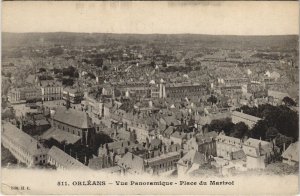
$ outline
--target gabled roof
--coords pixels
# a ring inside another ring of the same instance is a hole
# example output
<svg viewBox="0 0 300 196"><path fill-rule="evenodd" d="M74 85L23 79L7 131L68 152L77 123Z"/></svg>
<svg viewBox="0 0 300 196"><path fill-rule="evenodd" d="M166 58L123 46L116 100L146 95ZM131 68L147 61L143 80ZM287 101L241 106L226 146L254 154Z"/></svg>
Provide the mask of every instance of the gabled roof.
<svg viewBox="0 0 300 196"><path fill-rule="evenodd" d="M128 152L118 161L118 165L123 168L127 169L131 169L135 171L142 172L144 169L144 159L129 152Z"/></svg>
<svg viewBox="0 0 300 196"><path fill-rule="evenodd" d="M176 127L170 126L168 128L163 131L163 134L167 136L169 136L174 132L175 128Z"/></svg>
<svg viewBox="0 0 300 196"><path fill-rule="evenodd" d="M270 145L270 142L265 141L257 139L251 138L247 139L244 143L246 145L251 146L257 148L258 148L260 144L262 146L269 145Z"/></svg>
<svg viewBox="0 0 300 196"><path fill-rule="evenodd" d="M54 127L52 127L41 135L41 138L44 139L48 140L48 139L52 138L61 143L64 141L69 144L73 144L80 140L81 138L81 137L74 134L69 133L69 132L58 129Z"/></svg>
<svg viewBox="0 0 300 196"><path fill-rule="evenodd" d="M241 112L235 111L233 111L232 116L236 116L241 118L255 122L259 121L260 120L262 119L251 115L249 115Z"/></svg>
<svg viewBox="0 0 300 196"><path fill-rule="evenodd" d="M2 130L1 134L2 137L6 137L12 140L16 143L22 148L27 151L32 155L47 154L45 153L49 150L48 149L44 147L34 138L27 134L21 130L17 128L17 127L10 123L7 122L2 124Z"/></svg>
<svg viewBox="0 0 300 196"><path fill-rule="evenodd" d="M167 125L171 125L175 126L180 125L180 122L174 117L176 116L165 116L161 118L166 122Z"/></svg>
<svg viewBox="0 0 300 196"><path fill-rule="evenodd" d="M299 143L297 140L297 142L290 144L288 148L283 152L282 157L288 159L290 159L294 161L299 162L299 156L298 152L299 148Z"/></svg>
<svg viewBox="0 0 300 196"><path fill-rule="evenodd" d="M268 96L271 96L275 98L281 99L287 96L288 98L289 96L289 94L284 92L276 91L272 90L268 90Z"/></svg>
<svg viewBox="0 0 300 196"><path fill-rule="evenodd" d="M217 141L220 142L229 144L234 145L241 145L242 143L240 139L238 138L227 136L224 134L220 133L216 138Z"/></svg>
<svg viewBox="0 0 300 196"><path fill-rule="evenodd" d="M57 107L57 108L53 117L53 119L63 123L69 125L79 128L83 129L92 128L93 126L91 119L88 115L88 114L82 111L77 110L70 108L68 109L64 107Z"/></svg>
<svg viewBox="0 0 300 196"><path fill-rule="evenodd" d="M196 163L197 164L201 165L205 163L205 155L195 150L190 150L187 154L182 157L178 162L178 164L185 165L186 165L188 161L189 162L192 164Z"/></svg>
<svg viewBox="0 0 300 196"><path fill-rule="evenodd" d="M49 156L54 159L55 159L55 161L66 169L88 169L88 167L87 167L83 164L66 153L60 149L55 146L51 146L53 147L49 150L48 155Z"/></svg>
<svg viewBox="0 0 300 196"><path fill-rule="evenodd" d="M184 139L186 137L186 133L177 131L176 131L170 136L175 138Z"/></svg>

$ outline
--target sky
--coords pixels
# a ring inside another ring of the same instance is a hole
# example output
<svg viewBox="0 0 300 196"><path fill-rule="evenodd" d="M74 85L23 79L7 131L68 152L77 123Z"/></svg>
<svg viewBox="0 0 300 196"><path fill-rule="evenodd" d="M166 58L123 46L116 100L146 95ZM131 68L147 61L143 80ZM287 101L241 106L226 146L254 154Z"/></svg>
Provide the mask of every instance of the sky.
<svg viewBox="0 0 300 196"><path fill-rule="evenodd" d="M67 32L130 33L150 34L154 33L167 34L177 34L181 33L202 34L231 35L276 35L299 34L299 3L296 1L291 2L283 1L271 1L262 2L256 1L210 2L206 1L178 2L100 2L82 2L66 1L62 2L56 1L49 2L43 1L25 1L23 2L11 1L2 2L2 32Z"/></svg>

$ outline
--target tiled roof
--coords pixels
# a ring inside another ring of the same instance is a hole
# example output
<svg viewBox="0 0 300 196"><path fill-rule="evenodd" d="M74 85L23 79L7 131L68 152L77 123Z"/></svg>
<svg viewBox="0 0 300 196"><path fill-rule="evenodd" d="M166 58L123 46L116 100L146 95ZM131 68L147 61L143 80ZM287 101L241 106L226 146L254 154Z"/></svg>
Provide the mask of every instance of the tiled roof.
<svg viewBox="0 0 300 196"><path fill-rule="evenodd" d="M77 110L70 108L68 109L64 107L57 107L57 108L53 117L53 119L66 124L79 128L84 129L93 127L93 125L91 119L88 115L88 114L82 111Z"/></svg>
<svg viewBox="0 0 300 196"><path fill-rule="evenodd" d="M48 155L49 156L54 159L58 163L66 169L89 169L86 166L63 151L55 146L51 146L53 147L49 150Z"/></svg>

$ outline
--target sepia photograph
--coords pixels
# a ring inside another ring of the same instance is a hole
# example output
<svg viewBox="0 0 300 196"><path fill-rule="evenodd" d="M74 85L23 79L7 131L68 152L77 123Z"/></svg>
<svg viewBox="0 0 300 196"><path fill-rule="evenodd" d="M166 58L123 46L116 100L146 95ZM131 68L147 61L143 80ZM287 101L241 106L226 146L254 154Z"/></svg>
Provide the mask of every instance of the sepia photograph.
<svg viewBox="0 0 300 196"><path fill-rule="evenodd" d="M3 1L2 5L1 70L1 193L13 195L39 195L82 194L87 195L120 194L206 194L232 195L245 194L269 194L294 195L298 194L299 153L299 2L294 1L94 1Z"/></svg>

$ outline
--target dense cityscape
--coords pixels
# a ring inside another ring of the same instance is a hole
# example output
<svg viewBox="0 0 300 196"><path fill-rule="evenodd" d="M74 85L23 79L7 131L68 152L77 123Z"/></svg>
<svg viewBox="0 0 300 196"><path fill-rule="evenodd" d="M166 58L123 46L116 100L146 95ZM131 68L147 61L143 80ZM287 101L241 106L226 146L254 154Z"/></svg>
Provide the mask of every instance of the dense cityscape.
<svg viewBox="0 0 300 196"><path fill-rule="evenodd" d="M163 176L220 176L252 174L297 174L299 161L298 152L299 108L298 35L276 36L235 36L180 34L169 35L159 34L147 34L47 33L2 33L2 104L1 155L2 167L13 168L34 168L54 170L70 170L75 169L92 170L114 174L145 174Z"/></svg>

